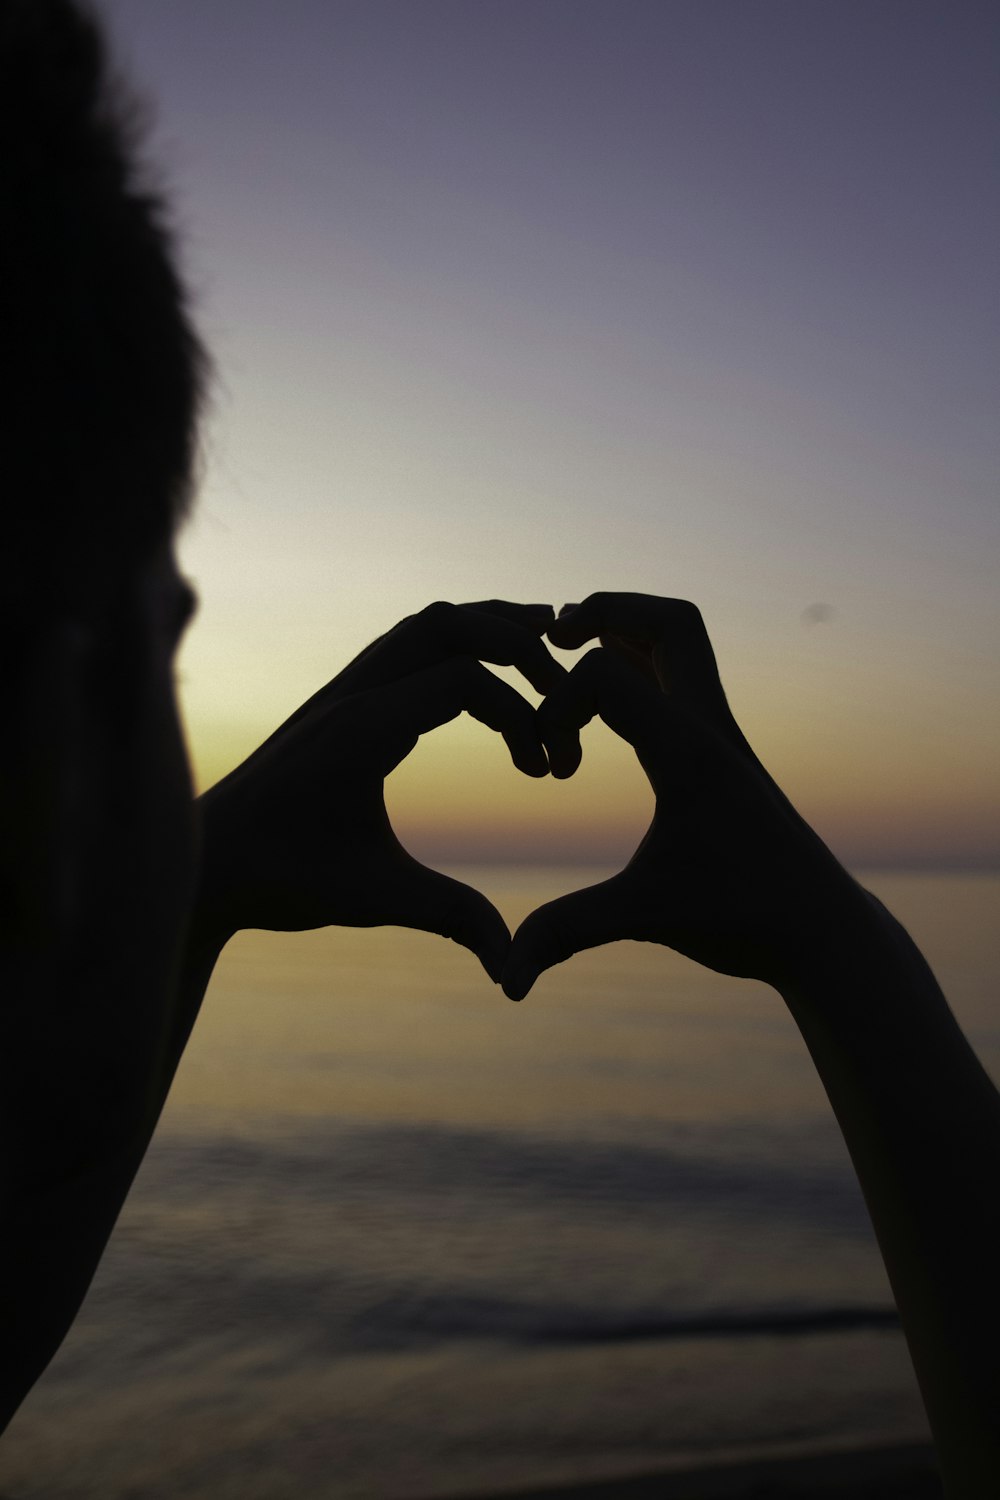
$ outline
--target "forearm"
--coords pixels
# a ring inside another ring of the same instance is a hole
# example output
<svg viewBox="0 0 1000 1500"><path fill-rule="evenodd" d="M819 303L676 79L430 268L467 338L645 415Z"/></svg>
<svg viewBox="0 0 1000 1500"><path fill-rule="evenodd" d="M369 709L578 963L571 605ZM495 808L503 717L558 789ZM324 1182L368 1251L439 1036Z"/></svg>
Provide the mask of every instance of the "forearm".
<svg viewBox="0 0 1000 1500"><path fill-rule="evenodd" d="M851 1154L876 1231L938 1447L950 1500L984 1500L997 1492L1000 1469L997 1263L1000 1258L1000 1098L959 1028L927 964L900 925L873 898L860 891L811 965L779 986L817 1067Z"/></svg>

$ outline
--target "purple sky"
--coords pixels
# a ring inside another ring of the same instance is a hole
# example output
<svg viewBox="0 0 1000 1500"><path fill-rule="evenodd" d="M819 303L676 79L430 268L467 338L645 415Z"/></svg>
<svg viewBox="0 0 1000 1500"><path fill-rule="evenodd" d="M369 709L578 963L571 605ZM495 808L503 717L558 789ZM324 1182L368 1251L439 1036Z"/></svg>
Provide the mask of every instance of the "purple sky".
<svg viewBox="0 0 1000 1500"><path fill-rule="evenodd" d="M988 861L1000 856L995 764L1000 757L998 552L997 115L1000 7L912 0L529 0L104 0L125 61L158 105L157 152L179 201L193 283L221 372L200 522L187 549L207 604L187 655L189 722L203 777L211 778L369 637L434 596L571 598L601 585L689 595L703 604L732 696L762 753L848 856ZM221 681L243 683L228 702Z"/></svg>

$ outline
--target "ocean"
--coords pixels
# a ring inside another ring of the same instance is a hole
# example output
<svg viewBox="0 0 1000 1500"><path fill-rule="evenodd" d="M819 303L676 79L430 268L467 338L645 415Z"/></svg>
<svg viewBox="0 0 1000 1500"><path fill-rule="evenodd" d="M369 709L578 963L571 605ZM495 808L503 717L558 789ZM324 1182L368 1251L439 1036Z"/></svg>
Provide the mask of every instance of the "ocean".
<svg viewBox="0 0 1000 1500"><path fill-rule="evenodd" d="M765 986L717 976L663 949L629 942L590 952L545 975L522 1005L509 1004L464 950L422 933L330 930L301 935L243 933L224 953L160 1126L77 1324L0 1446L0 1492L11 1500L417 1500L926 1437L926 1424L861 1196L824 1095L780 998ZM1000 876L866 873L861 877L911 929L987 1067L1000 1076L1000 1023L994 989L1000 965ZM512 926L533 906L604 871L498 867L459 871L494 899Z"/></svg>

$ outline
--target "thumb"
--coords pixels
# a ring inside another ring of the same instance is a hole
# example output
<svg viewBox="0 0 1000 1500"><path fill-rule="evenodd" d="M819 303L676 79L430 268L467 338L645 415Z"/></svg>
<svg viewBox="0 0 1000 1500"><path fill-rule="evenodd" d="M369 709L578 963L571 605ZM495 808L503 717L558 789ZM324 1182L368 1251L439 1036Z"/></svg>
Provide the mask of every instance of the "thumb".
<svg viewBox="0 0 1000 1500"><path fill-rule="evenodd" d="M625 876L623 872L607 880L564 896L538 908L526 918L515 934L501 979L503 990L511 1000L520 1000L526 995L542 972L581 951L629 936L629 907Z"/></svg>
<svg viewBox="0 0 1000 1500"><path fill-rule="evenodd" d="M437 934L452 940L474 953L493 982L498 984L510 947L510 932L499 912L484 895L472 887L408 858L404 874L394 882L393 914L387 919L397 924Z"/></svg>

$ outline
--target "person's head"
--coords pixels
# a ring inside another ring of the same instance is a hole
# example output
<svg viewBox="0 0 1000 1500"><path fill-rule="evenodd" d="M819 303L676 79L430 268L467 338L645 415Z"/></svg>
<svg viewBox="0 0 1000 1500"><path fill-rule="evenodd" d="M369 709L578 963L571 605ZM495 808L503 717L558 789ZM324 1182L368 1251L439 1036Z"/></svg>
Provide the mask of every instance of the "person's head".
<svg viewBox="0 0 1000 1500"><path fill-rule="evenodd" d="M190 321L161 202L145 181L138 157L140 111L112 75L96 20L71 0L0 0L0 291L4 355L10 377L1 415L8 433L1 462L8 493L20 496L7 516L8 537L19 554L63 595L79 604L93 598L95 570L99 589L167 541L186 505L191 481L204 360Z"/></svg>
<svg viewBox="0 0 1000 1500"><path fill-rule="evenodd" d="M191 492L205 360L189 315L162 204L143 179L137 152L136 109L113 80L97 20L75 0L0 0L0 356L6 377L0 390L0 481L3 485L5 577L0 611L10 724L2 743L3 938L8 953L110 962L101 945L116 942L140 969L153 948L174 941L191 876L190 789L173 694L171 659L188 599L173 563L172 539Z"/></svg>

